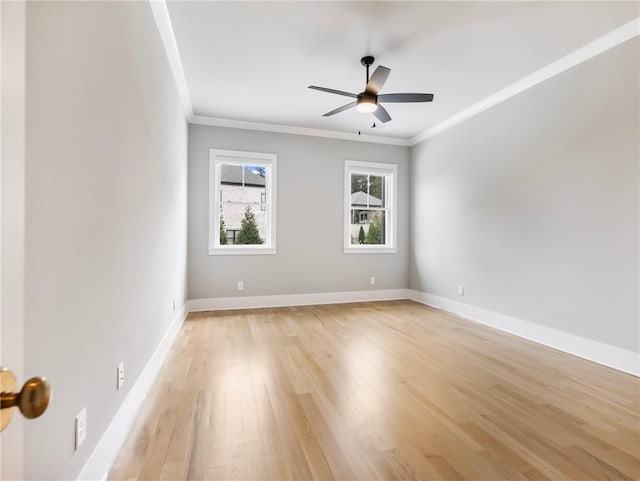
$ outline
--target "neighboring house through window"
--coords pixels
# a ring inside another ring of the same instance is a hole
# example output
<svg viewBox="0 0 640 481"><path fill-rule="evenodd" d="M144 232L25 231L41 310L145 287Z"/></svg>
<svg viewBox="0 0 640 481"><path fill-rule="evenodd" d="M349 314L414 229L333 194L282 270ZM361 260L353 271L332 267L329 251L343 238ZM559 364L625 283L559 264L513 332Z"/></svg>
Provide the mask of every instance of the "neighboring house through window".
<svg viewBox="0 0 640 481"><path fill-rule="evenodd" d="M346 160L345 165L345 225L344 252L396 252L396 190L397 166L393 164L386 164Z"/></svg>
<svg viewBox="0 0 640 481"><path fill-rule="evenodd" d="M276 155L272 154L210 149L210 229L209 254L272 254L276 252L275 235L276 216L275 207L275 187Z"/></svg>

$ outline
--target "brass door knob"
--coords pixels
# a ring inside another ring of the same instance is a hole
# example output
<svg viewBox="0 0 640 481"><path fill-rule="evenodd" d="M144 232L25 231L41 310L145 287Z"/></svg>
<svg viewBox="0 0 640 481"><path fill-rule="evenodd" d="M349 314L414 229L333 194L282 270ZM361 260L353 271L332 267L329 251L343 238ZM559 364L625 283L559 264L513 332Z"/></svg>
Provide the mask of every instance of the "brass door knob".
<svg viewBox="0 0 640 481"><path fill-rule="evenodd" d="M12 415L13 407L17 407L24 416L30 419L40 417L46 410L50 400L50 386L47 380L41 377L34 377L25 382L20 392L14 392L16 384L15 377L11 371L4 369L0 371L0 431L4 429L10 422Z"/></svg>

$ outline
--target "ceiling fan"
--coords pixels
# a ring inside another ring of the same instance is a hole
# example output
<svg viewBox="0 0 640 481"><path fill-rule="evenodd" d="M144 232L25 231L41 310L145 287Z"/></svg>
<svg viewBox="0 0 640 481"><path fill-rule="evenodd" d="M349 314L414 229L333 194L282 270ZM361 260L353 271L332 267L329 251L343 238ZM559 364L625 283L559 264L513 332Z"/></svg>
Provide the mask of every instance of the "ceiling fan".
<svg viewBox="0 0 640 481"><path fill-rule="evenodd" d="M315 86L308 86L312 89L344 96L349 97L357 99L356 100L344 105L324 114L325 117L331 116L354 107L360 112L373 113L381 122L385 123L391 120L390 115L380 102L400 103L415 102L428 102L433 101L434 95L429 93L398 93L380 94L379 92L385 83L390 72L389 68L379 65L369 78L369 68L374 62L374 57L370 56L366 56L361 59L361 63L366 69L366 82L365 90L358 94L351 93L345 91Z"/></svg>

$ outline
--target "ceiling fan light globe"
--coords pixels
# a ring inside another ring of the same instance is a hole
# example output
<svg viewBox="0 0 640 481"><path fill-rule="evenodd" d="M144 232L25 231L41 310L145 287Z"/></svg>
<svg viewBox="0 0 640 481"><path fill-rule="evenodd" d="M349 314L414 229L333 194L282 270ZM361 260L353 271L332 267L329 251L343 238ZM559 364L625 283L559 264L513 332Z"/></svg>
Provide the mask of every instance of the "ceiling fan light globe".
<svg viewBox="0 0 640 481"><path fill-rule="evenodd" d="M371 113L376 111L377 109L377 104L372 101L364 100L357 103L356 109L358 112L367 113Z"/></svg>

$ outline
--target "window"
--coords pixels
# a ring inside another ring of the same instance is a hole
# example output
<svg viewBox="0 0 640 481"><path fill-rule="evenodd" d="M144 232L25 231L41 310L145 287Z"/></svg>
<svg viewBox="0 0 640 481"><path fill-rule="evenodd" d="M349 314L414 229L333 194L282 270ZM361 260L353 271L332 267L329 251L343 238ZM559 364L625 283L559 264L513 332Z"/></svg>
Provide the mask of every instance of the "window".
<svg viewBox="0 0 640 481"><path fill-rule="evenodd" d="M389 253L396 252L396 189L397 165L355 161L346 160L345 165L345 220L344 249L345 253L363 253L382 252Z"/></svg>
<svg viewBox="0 0 640 481"><path fill-rule="evenodd" d="M276 191L275 187L276 165L276 154L271 154L210 149L210 215L209 254L276 254L276 231Z"/></svg>

